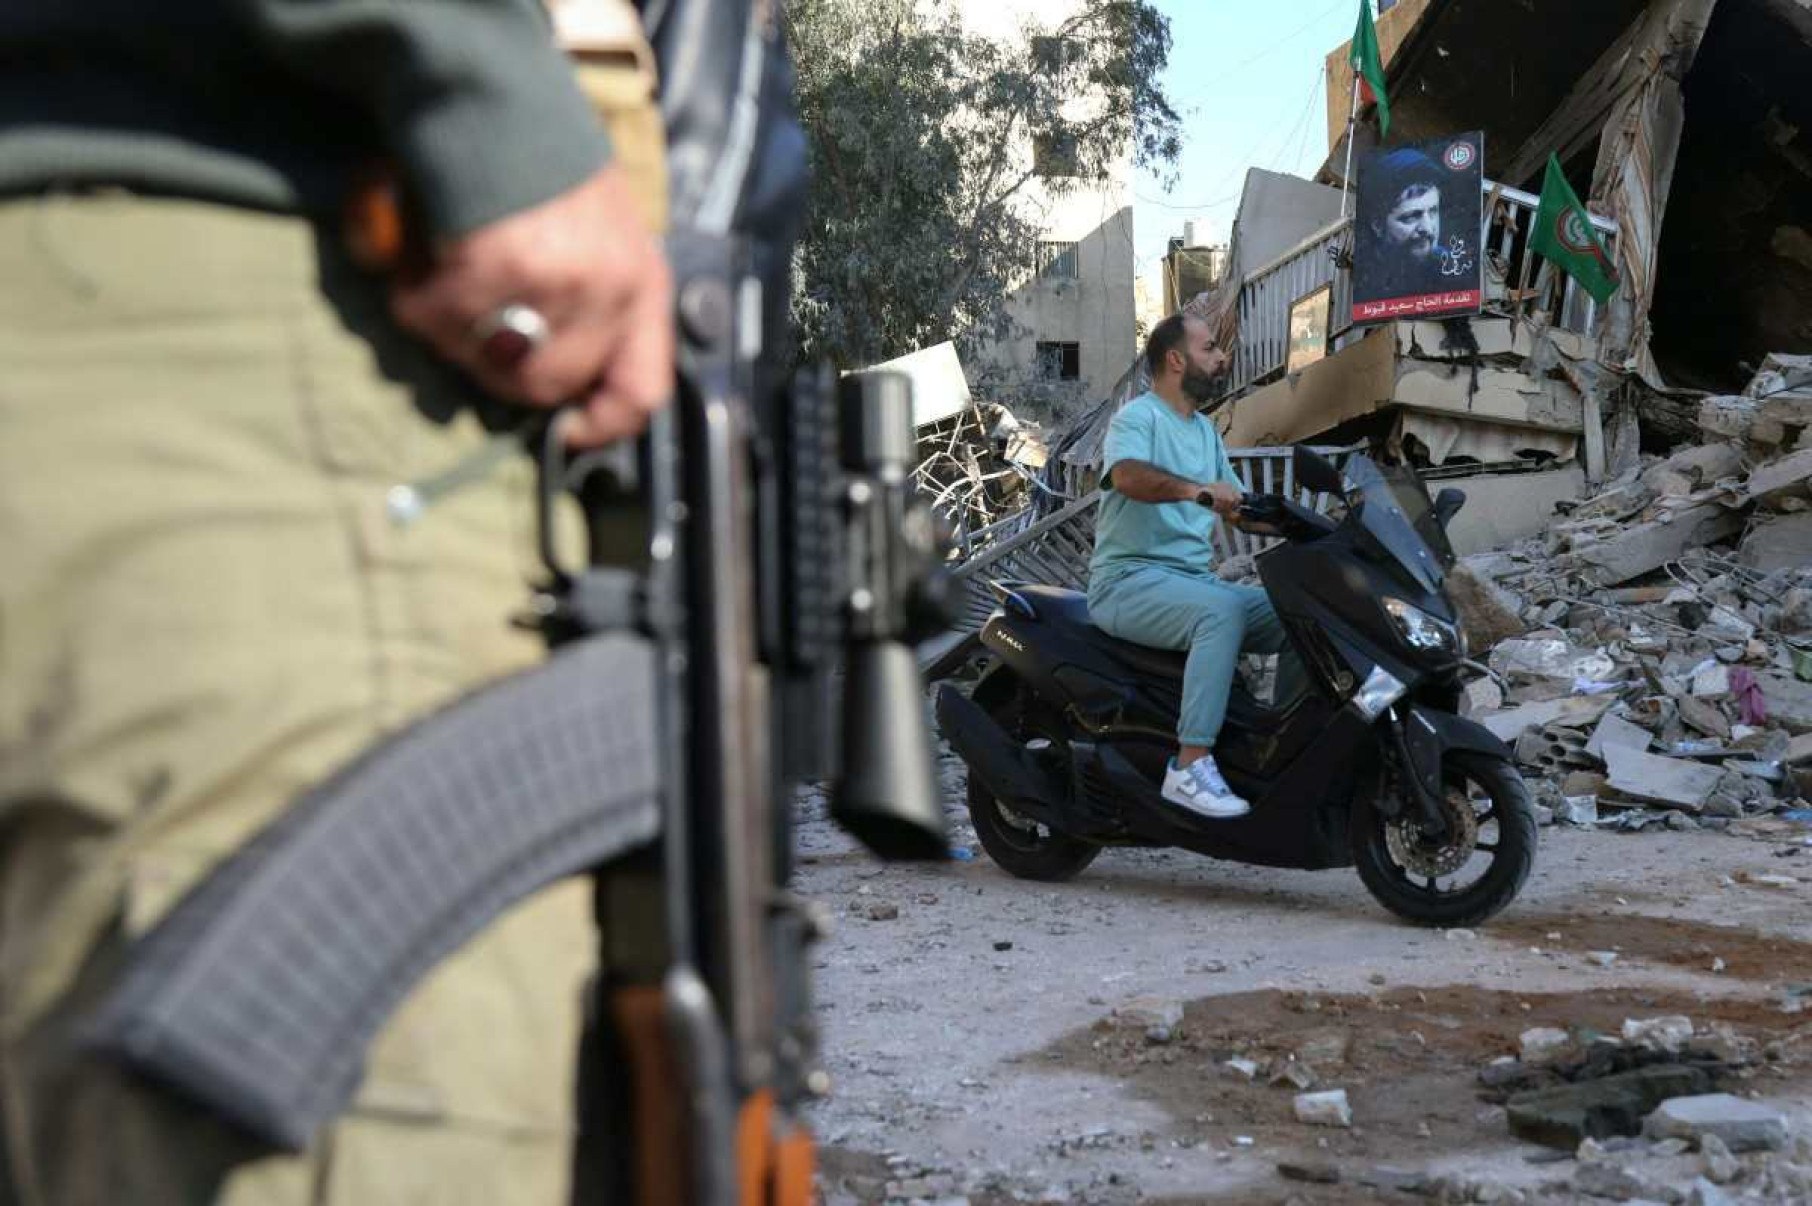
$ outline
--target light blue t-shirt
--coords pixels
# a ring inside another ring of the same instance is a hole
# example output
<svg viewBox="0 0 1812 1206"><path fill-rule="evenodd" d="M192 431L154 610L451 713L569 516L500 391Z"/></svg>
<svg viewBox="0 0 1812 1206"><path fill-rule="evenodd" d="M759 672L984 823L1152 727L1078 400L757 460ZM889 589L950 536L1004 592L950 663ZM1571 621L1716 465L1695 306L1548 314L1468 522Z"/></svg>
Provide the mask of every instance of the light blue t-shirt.
<svg viewBox="0 0 1812 1206"><path fill-rule="evenodd" d="M1105 582L1135 568L1154 565L1200 574L1210 573L1213 559L1212 533L1218 518L1211 509L1192 501L1155 504L1134 501L1105 485L1097 519L1095 548L1091 563L1091 582ZM1221 480L1243 488L1213 424L1199 412L1186 420L1154 393L1148 392L1127 403L1111 421L1104 447L1104 477L1121 460L1141 461L1186 480L1207 484Z"/></svg>

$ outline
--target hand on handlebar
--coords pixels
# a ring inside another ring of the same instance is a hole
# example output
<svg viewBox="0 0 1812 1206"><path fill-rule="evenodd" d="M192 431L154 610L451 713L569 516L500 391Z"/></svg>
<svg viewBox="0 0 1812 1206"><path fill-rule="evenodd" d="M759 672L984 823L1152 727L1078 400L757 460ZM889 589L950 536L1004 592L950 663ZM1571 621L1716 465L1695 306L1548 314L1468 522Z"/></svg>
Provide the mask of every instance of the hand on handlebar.
<svg viewBox="0 0 1812 1206"><path fill-rule="evenodd" d="M1239 512L1243 495L1237 487L1225 482L1214 482L1200 488L1195 495L1195 500L1198 504L1209 507L1224 519L1235 520Z"/></svg>

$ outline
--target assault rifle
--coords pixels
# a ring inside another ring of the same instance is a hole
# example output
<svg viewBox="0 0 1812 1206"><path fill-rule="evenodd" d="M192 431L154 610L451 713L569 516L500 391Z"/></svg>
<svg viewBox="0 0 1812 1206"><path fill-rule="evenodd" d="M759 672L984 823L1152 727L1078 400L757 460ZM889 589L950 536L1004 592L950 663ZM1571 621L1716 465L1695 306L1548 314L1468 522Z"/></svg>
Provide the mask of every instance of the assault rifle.
<svg viewBox="0 0 1812 1206"><path fill-rule="evenodd" d="M139 945L90 1028L95 1045L271 1145L299 1150L348 1102L367 1043L427 969L516 901L567 874L593 877L600 950L581 1053L574 1200L587 1203L808 1206L813 1152L798 1109L828 1084L817 1062L805 953L822 915L791 893L790 791L802 780L829 782L833 816L883 858L942 858L948 849L913 644L940 626L946 609L939 540L929 512L911 496L910 390L903 378L776 373L790 217L798 212L802 167L787 69L769 6L753 0L672 0L654 29L670 143L679 357L675 403L637 444L569 458L545 420L521 433L539 463L540 545L548 576L525 615L552 648L547 664L480 690L400 733L312 791L189 894ZM561 516L584 516L583 563L564 564Z"/></svg>

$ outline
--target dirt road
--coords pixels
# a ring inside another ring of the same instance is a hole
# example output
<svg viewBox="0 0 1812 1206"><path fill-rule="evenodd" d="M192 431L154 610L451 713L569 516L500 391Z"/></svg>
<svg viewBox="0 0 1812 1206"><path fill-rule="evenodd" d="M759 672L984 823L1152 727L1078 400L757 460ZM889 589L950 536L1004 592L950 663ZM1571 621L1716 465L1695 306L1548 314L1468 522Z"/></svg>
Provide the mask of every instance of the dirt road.
<svg viewBox="0 0 1812 1206"><path fill-rule="evenodd" d="M1773 1051L1736 1089L1777 1101L1804 1128L1812 1025L1792 987L1812 983L1812 847L1784 824L1765 835L1654 831L1631 835L1544 828L1536 872L1516 905L1477 933L1412 929L1374 905L1351 871L1278 873L1173 852L1107 852L1076 882L1052 886L1011 880L980 853L960 811L952 813L958 843L975 857L937 867L881 867L832 827L816 797L801 802L801 890L833 911L836 932L817 952L816 982L834 1093L816 1109L827 1202L1341 1202L1406 1199L1382 1188L1396 1172L1456 1175L1534 1192L1565 1172L1550 1153L1510 1136L1503 1109L1483 1095L1478 1072L1495 1057L1517 1054L1519 1034L1538 1025L1617 1034L1625 1019L1684 1013L1702 1030L1719 1020ZM1297 1055L1312 1089L1346 1089L1354 1116L1351 1129L1307 1126L1292 1115L1299 1086L1270 1080ZM1114 1019L1115 1010L1142 996L1157 1014L1180 1005L1181 1020L1150 1034L1152 1018ZM1228 1064L1238 1059L1259 1066L1253 1079Z"/></svg>

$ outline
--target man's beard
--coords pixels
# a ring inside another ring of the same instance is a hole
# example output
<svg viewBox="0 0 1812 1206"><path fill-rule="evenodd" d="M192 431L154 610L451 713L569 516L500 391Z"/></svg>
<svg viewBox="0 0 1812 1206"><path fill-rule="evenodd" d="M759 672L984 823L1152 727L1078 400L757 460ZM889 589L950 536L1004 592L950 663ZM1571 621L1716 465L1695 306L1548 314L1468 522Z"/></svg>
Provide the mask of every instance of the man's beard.
<svg viewBox="0 0 1812 1206"><path fill-rule="evenodd" d="M1181 384L1182 391L1191 400L1197 403L1204 403L1212 399L1215 394L1216 378L1201 369L1192 366L1186 369Z"/></svg>

